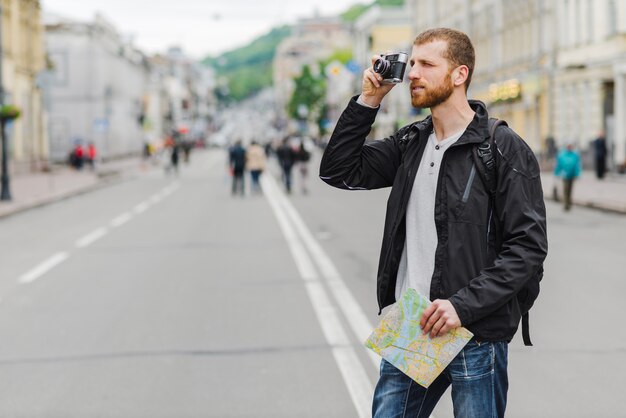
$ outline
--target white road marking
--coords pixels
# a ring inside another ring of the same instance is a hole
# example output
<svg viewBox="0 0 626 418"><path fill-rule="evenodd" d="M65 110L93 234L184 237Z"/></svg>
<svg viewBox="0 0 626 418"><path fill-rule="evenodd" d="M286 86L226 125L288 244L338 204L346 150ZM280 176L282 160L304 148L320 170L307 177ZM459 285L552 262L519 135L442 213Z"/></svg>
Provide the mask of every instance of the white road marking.
<svg viewBox="0 0 626 418"><path fill-rule="evenodd" d="M331 291L354 333L354 334L360 341L364 342L374 329L374 327L367 318L363 310L350 291L338 271L335 265L315 238L289 200L281 194L280 201L303 241L326 280ZM366 351L370 359L377 369L380 365L380 356L370 350Z"/></svg>
<svg viewBox="0 0 626 418"><path fill-rule="evenodd" d="M279 200L306 246L327 282L331 291L348 322L353 332L360 342L364 342L369 336L374 328L358 303L345 283L334 264L310 231L302 219L289 200L282 194L280 194ZM381 358L374 352L366 349L367 354L376 368L380 366ZM273 185L278 191L275 181Z"/></svg>
<svg viewBox="0 0 626 418"><path fill-rule="evenodd" d="M140 214L146 211L150 206L150 204L146 202L141 202L134 207L133 210L136 214Z"/></svg>
<svg viewBox="0 0 626 418"><path fill-rule="evenodd" d="M60 252L55 254L41 263L37 266L21 276L18 281L23 284L32 282L37 279L50 270L67 259L69 256L69 252Z"/></svg>
<svg viewBox="0 0 626 418"><path fill-rule="evenodd" d="M83 248L91 244L104 236L108 233L108 229L106 227L102 227L95 230L79 239L75 243L76 248Z"/></svg>
<svg viewBox="0 0 626 418"><path fill-rule="evenodd" d="M326 340L330 346L336 363L343 378L359 417L364 418L371 416L371 405L373 390L373 386L362 365L340 321L336 310L330 301L318 277L311 260L290 223L287 215L279 202L278 188L264 175L261 179L261 185L285 237L299 272L305 283L306 290Z"/></svg>
<svg viewBox="0 0 626 418"><path fill-rule="evenodd" d="M125 212L117 217L110 221L109 225L112 227L118 227L124 224L130 220L132 219L132 214L129 212Z"/></svg>
<svg viewBox="0 0 626 418"><path fill-rule="evenodd" d="M158 195L154 195L149 198L148 202L153 205L158 203L163 199L160 195L156 194Z"/></svg>
<svg viewBox="0 0 626 418"><path fill-rule="evenodd" d="M18 278L18 282L22 284L29 283L39 278L57 265L69 258L71 252L58 252ZM133 208L133 211L138 214L143 212L149 208L152 204L157 203L164 197L170 194L180 187L180 183L174 182L164 189L157 195L151 197L148 201L140 203ZM91 244L105 235L110 231L107 227L100 227L77 240L74 245L78 248L83 248ZM133 216L131 212L125 212L109 222L110 227L118 227L129 221Z"/></svg>
<svg viewBox="0 0 626 418"><path fill-rule="evenodd" d="M271 188L277 199L292 223L293 223L297 232L311 254L313 259L326 280L337 303L353 332L360 342L364 342L374 329L361 307L354 297L342 278L337 268L310 231L295 208L276 184L275 180L270 176L263 176L265 178L264 191ZM377 371L380 366L381 358L374 352L364 348ZM433 414L429 418L435 418Z"/></svg>

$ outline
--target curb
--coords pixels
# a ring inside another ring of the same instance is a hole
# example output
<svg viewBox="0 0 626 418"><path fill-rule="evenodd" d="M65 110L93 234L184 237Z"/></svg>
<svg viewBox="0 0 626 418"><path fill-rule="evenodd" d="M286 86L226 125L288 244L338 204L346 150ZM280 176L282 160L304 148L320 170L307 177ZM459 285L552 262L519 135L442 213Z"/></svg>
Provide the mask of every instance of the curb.
<svg viewBox="0 0 626 418"><path fill-rule="evenodd" d="M106 187L121 183L126 180L130 180L136 176L132 174L123 175L126 174L120 171L113 174L109 174L98 179L94 184L56 195L46 197L17 206L4 212L0 212L0 219L4 219L4 218L48 205L99 190Z"/></svg>
<svg viewBox="0 0 626 418"><path fill-rule="evenodd" d="M601 211L607 213L617 214L622 215L626 215L626 207L613 207L602 204L592 201L581 201L573 200L572 203L573 206L579 207ZM553 202L558 203L563 203L559 200L555 200L551 195L544 195L544 200Z"/></svg>

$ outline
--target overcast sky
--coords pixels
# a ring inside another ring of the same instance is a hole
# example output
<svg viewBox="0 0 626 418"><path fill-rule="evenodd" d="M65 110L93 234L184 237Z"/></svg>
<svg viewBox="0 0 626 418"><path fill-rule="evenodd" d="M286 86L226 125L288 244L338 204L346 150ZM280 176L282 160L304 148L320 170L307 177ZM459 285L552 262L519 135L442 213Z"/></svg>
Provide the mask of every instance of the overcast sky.
<svg viewBox="0 0 626 418"><path fill-rule="evenodd" d="M245 44L275 26L286 23L294 23L298 18L313 16L316 11L323 15L335 15L345 11L350 5L360 2L356 0L172 0L42 0L43 10L71 18L82 20L91 20L97 11L101 12L105 17L113 23L122 34L133 36L138 47L148 53L163 52L171 45L180 45L191 57L202 58L207 55L214 55ZM369 3L364 0L360 3Z"/></svg>

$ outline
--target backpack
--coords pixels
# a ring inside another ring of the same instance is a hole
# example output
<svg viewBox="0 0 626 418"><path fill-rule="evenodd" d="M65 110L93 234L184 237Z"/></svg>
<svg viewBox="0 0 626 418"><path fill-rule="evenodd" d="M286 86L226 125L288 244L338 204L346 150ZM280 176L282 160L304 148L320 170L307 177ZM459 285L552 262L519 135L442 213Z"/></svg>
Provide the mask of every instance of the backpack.
<svg viewBox="0 0 626 418"><path fill-rule="evenodd" d="M505 121L493 118L489 118L488 124L489 132L489 137L480 144L474 148L472 152L476 168L488 192L490 200L490 206L496 220L495 224L496 226L496 244L498 244L499 235L498 232L498 216L495 212L495 197L497 186L497 170L495 154L497 147L495 143L495 131L499 125L509 126ZM530 339L529 328L529 311L537 298L540 290L540 281L542 280L544 270L542 265L527 282L524 287L520 290L516 296L522 315L522 334L524 343L527 347L533 345Z"/></svg>

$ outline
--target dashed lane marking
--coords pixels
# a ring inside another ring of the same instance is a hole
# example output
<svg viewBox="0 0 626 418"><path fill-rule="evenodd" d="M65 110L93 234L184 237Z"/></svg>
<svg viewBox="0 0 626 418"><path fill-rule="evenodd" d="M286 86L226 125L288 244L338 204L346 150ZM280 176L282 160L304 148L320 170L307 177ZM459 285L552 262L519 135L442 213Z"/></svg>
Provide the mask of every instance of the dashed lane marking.
<svg viewBox="0 0 626 418"><path fill-rule="evenodd" d="M118 227L130 221L133 217L133 213L138 214L145 212L149 208L174 192L180 185L177 181L166 187L158 193L152 196L145 201L138 204L133 208L132 212L128 211L112 219L108 224L112 227ZM19 284L25 284L33 282L70 257L71 252L67 251L63 251L55 254L22 275L18 279ZM79 239L75 243L75 248L80 249L85 248L105 236L109 231L109 227L100 227Z"/></svg>
<svg viewBox="0 0 626 418"><path fill-rule="evenodd" d="M69 252L59 252L50 257L23 275L19 278L19 282L24 284L32 282L40 277L57 265L61 263L66 260L69 256Z"/></svg>

